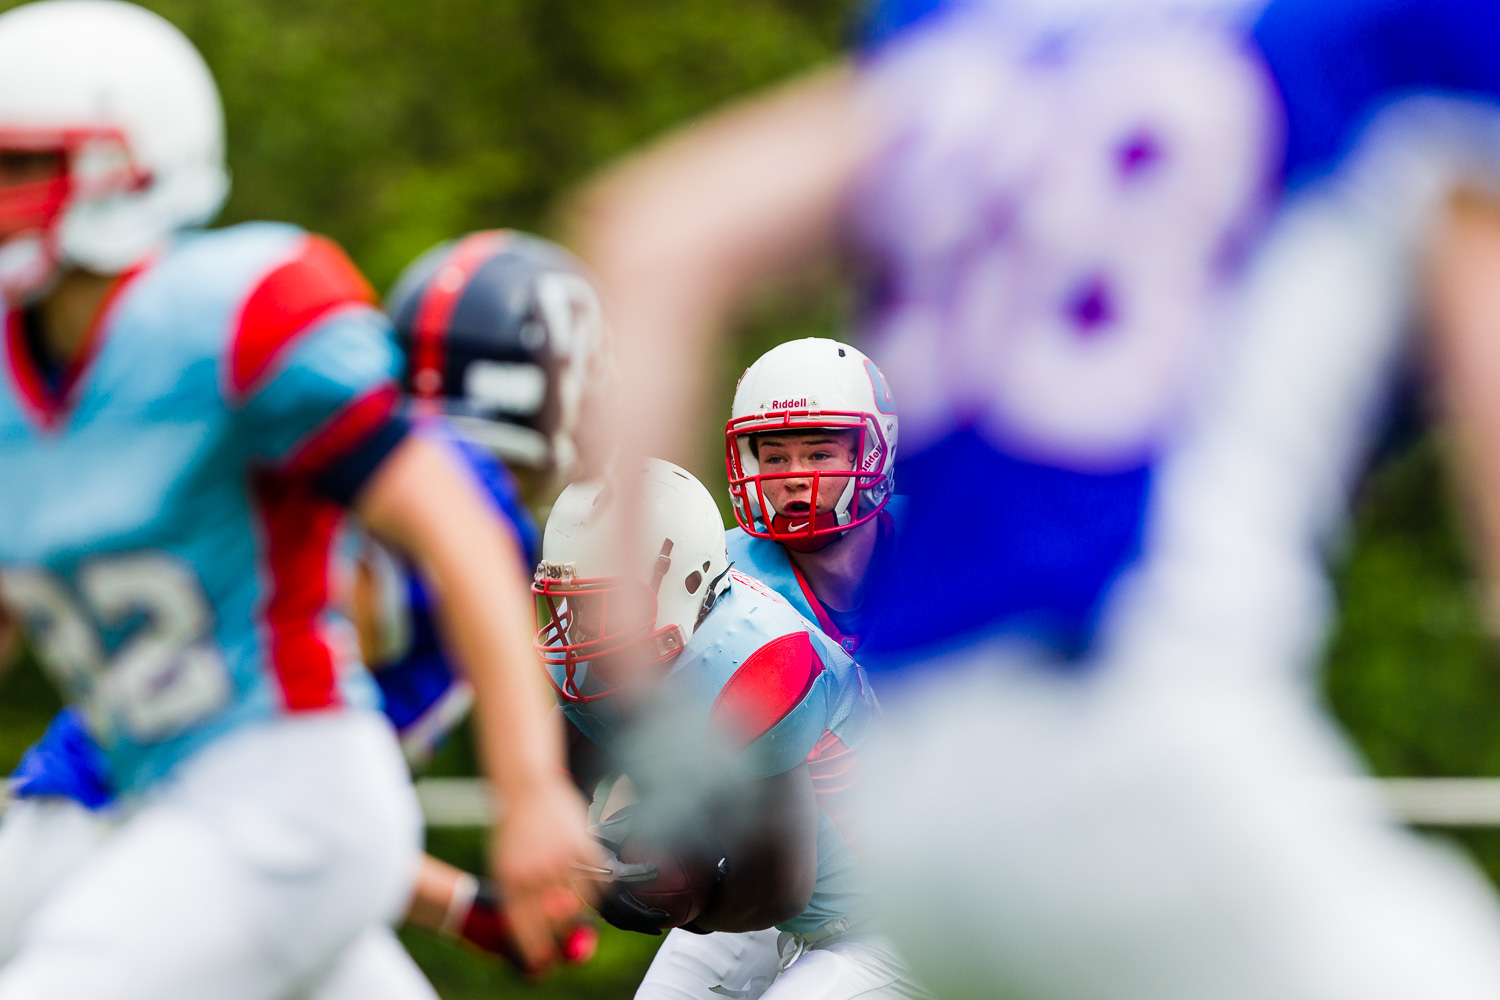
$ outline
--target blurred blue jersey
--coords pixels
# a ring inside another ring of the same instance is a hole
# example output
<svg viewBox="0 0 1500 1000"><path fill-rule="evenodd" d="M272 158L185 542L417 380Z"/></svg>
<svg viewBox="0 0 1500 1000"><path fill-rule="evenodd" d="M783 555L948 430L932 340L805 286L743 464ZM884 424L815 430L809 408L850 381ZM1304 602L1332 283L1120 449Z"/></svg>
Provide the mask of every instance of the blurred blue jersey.
<svg viewBox="0 0 1500 1000"><path fill-rule="evenodd" d="M839 918L862 913L867 892L851 849L849 794L860 767L857 753L879 708L859 666L832 641L765 584L731 569L730 586L696 630L660 682L657 695L677 710L672 723L686 731L713 731L739 748L730 781L756 780L808 764L819 806L818 878L808 909L781 929L805 934ZM563 702L564 713L584 735L602 746L610 747L623 731L616 696L584 703ZM580 691L587 696L596 688L585 666L577 676ZM564 683L561 665L549 665L555 685Z"/></svg>
<svg viewBox="0 0 1500 1000"><path fill-rule="evenodd" d="M1265 594L1240 594L1241 607L1276 605L1274 574L1296 572L1284 595L1309 586L1305 566L1339 500L1332 499L1355 443L1367 432L1407 303L1395 231L1420 213L1397 219L1399 157L1388 157L1387 185L1358 206L1371 231L1338 244L1370 277L1342 294L1377 309L1333 358L1335 334L1283 346L1247 302L1293 302L1301 288L1253 298L1268 260L1292 257L1292 209L1320 198L1345 208L1359 200L1342 192L1357 182L1372 192L1377 145L1411 113L1433 126L1407 132L1406 150L1439 148L1456 160L1489 143L1500 84L1500 6L1480 0L1158 0L1061 3L1044 0L894 0L874 5L867 20L862 85L885 116L879 145L850 204L849 228L868 270L863 345L893 377L902 406L902 458L897 474L911 507L874 599L881 632L861 653L867 669L891 669L990 639L1017 638L1055 651L1058 664L1087 664L1121 583L1168 550L1183 566L1211 545L1261 553ZM1166 499L1162 478L1189 464L1223 495L1179 504ZM1300 377L1250 386L1252 356ZM1209 457L1206 434L1236 419L1235 442ZM1192 602L1213 591L1177 573L1173 583ZM1250 404L1223 380L1237 364ZM1269 439L1296 418L1304 438ZM1304 266L1309 295L1332 295L1331 278L1319 289Z"/></svg>
<svg viewBox="0 0 1500 1000"><path fill-rule="evenodd" d="M108 758L112 785L124 793L140 793L210 742L237 728L274 715L376 703L375 688L355 657L346 622L330 605L333 547L342 512L315 480L391 426L398 397L391 376L395 361L384 320L366 283L334 245L286 225L250 224L183 237L122 282L93 329L85 359L51 383L29 345L20 313L7 311L6 350L0 365L0 585L9 612L26 628L44 662Z"/></svg>

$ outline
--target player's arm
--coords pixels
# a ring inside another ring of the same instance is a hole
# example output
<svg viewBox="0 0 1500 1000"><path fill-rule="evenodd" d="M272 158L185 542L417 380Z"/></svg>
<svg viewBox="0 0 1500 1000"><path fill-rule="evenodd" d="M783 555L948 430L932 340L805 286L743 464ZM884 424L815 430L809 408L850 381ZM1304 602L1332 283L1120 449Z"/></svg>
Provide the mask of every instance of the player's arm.
<svg viewBox="0 0 1500 1000"><path fill-rule="evenodd" d="M1428 301L1433 348L1446 415L1451 426L1458 471L1478 536L1481 562L1489 583L1488 616L1492 629L1500 627L1500 461L1500 279L1500 195L1462 189L1453 195L1440 217L1432 248L1428 278Z"/></svg>
<svg viewBox="0 0 1500 1000"><path fill-rule="evenodd" d="M450 646L475 689L475 717L484 769L505 803L493 863L522 950L537 965L553 959L553 929L565 927L576 910L570 892L577 865L598 865L597 851L584 831L584 802L565 777L563 737L531 645L530 596L514 540L497 522L471 482L441 446L411 434L374 472L355 502L355 511L373 533L415 558L430 579Z"/></svg>
<svg viewBox="0 0 1500 1000"><path fill-rule="evenodd" d="M414 558L437 590L448 642L475 689L482 761L508 809L495 846L494 864L520 948L532 964L545 964L555 956L553 929L565 929L578 903L569 888L574 864L592 862L597 854L585 831L583 804L561 774L561 732L552 720L530 642L529 598L515 543L490 513L472 480L444 448L409 432L396 409L395 362L387 320L373 307L373 291L334 243L289 232L283 261L268 270L246 300L225 361L226 400L250 456L281 489L313 489L358 513L373 533Z"/></svg>
<svg viewBox="0 0 1500 1000"><path fill-rule="evenodd" d="M871 139L849 67L825 70L689 127L612 169L582 192L573 207L574 242L598 279L615 338L619 370L611 418L594 425L610 439L583 442L596 461L614 446L624 451L621 468L635 468L630 455L679 456L692 453L686 436L703 410L705 376L715 369L710 352L745 299L767 280L794 273L835 249L840 207ZM671 385L673 392L641 391Z"/></svg>

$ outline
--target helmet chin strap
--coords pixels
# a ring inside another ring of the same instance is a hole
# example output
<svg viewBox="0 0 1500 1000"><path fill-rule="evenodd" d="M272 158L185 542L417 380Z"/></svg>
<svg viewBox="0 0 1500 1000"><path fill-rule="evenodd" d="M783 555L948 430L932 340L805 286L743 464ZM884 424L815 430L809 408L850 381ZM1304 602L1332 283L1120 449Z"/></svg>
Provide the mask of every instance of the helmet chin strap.
<svg viewBox="0 0 1500 1000"><path fill-rule="evenodd" d="M801 553L812 553L824 550L846 535L847 531L833 530L852 521L849 511L851 501L855 493L855 478L850 477L832 510L814 514L810 526L805 520L778 512L772 507L769 527L774 533L775 540L787 548Z"/></svg>
<svg viewBox="0 0 1500 1000"><path fill-rule="evenodd" d="M797 522L800 530L793 530L794 518L778 513L773 515L770 527L777 542L792 550L805 553L816 552L826 548L848 532L824 530L837 527L840 522L837 513L831 511L815 515L810 526L805 520ZM806 533L809 529L820 533L814 534Z"/></svg>

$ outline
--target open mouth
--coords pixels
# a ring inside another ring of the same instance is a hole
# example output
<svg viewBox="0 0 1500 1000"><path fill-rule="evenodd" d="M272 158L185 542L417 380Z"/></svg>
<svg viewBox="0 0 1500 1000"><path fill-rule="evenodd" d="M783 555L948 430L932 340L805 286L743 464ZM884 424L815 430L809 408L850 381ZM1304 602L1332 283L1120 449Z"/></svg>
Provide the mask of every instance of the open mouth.
<svg viewBox="0 0 1500 1000"><path fill-rule="evenodd" d="M811 504L807 501L796 500L787 502L784 506L784 513L789 516L804 516L810 513L811 509Z"/></svg>

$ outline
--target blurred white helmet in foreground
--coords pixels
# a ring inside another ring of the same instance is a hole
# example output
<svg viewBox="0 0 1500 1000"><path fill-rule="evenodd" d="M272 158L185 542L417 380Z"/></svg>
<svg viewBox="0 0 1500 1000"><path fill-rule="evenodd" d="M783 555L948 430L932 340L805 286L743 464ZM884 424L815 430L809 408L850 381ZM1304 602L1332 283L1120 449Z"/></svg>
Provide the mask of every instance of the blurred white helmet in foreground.
<svg viewBox="0 0 1500 1000"><path fill-rule="evenodd" d="M0 189L0 291L15 300L43 291L63 264L105 274L118 273L140 262L179 229L208 222L218 211L228 191L222 108L212 76L197 50L175 26L143 8L113 0L44 0L0 14L0 154L58 154L53 176Z"/></svg>
<svg viewBox="0 0 1500 1000"><path fill-rule="evenodd" d="M533 584L541 627L535 638L554 688L565 701L588 702L615 693L631 664L669 662L676 658L725 587L728 567L723 522L712 496L696 478L670 462L648 458L636 481L625 486L635 492L636 530L623 522L620 486L613 480L577 482L564 489L553 507L544 534L542 559Z"/></svg>

